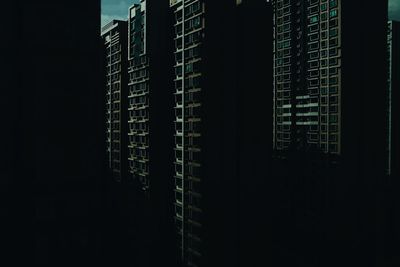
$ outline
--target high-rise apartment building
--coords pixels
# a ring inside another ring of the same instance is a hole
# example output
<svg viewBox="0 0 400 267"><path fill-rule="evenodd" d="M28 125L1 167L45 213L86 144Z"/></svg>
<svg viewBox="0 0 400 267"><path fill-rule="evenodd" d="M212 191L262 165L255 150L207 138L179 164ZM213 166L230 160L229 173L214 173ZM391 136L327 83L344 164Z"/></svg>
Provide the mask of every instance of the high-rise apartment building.
<svg viewBox="0 0 400 267"><path fill-rule="evenodd" d="M388 163L387 170L388 174L397 177L399 173L399 164L398 164L400 148L399 141L399 117L396 111L399 107L399 98L400 78L399 74L400 53L398 48L400 44L400 22L394 21L389 21L388 26L388 92L388 127L389 131L388 142Z"/></svg>
<svg viewBox="0 0 400 267"><path fill-rule="evenodd" d="M183 1L170 1L175 17L175 80L175 163L175 216L178 233L178 247L181 251L182 261L191 264L199 264L201 255L200 243L201 239L201 193L200 185L201 177L200 172L201 132L200 128L201 120L201 77L201 45L204 32L204 1Z"/></svg>
<svg viewBox="0 0 400 267"><path fill-rule="evenodd" d="M133 249L138 252L133 263L139 266L149 266L172 265L175 258L173 228L173 171L173 116L174 112L173 77L173 37L172 18L168 1L143 0L129 8L128 21L128 103L127 107L128 113L128 145L128 211L131 223L129 227L134 234L135 245Z"/></svg>
<svg viewBox="0 0 400 267"><path fill-rule="evenodd" d="M239 182L241 175L256 182L259 169L255 168L248 172L240 167L252 165L245 154L251 151L260 156L260 160L269 153L258 153L256 148L260 140L267 140L260 138L266 127L252 124L256 117L259 124L272 107L261 112L266 102L260 103L272 90L272 80L262 74L265 69L259 69L252 71L251 64L256 63L267 64L264 56L271 48L272 41L268 34L268 26L272 20L264 1L259 1L258 14L250 14L255 8L250 8L249 1L179 0L170 0L170 6L175 18L175 54L175 176L175 216L179 251L184 266L234 266L239 263L240 224L247 222L236 220L241 210L239 200L255 189L244 185L246 193L240 197ZM256 35L246 34L255 30L249 26L259 29L262 34ZM259 81L265 82L265 88L257 88ZM264 38L269 39L269 43L261 48ZM249 126L246 131L239 128L242 126ZM253 112L257 112L252 118L247 117ZM260 42L252 46L252 40ZM258 19L249 19L253 15Z"/></svg>
<svg viewBox="0 0 400 267"><path fill-rule="evenodd" d="M356 150L354 136L346 133L360 126L359 131L363 131L362 135L373 137L372 132L365 131L361 128L383 117L383 111L377 111L374 118L368 118L370 112L362 112L369 100L373 101L377 106L381 106L385 100L385 92L375 93L375 99L366 91L376 85L384 86L382 71L368 59L375 58L376 53L382 56L382 36L374 30L378 27L368 28L373 14L374 24L380 27L386 18L381 11L388 6L386 2L362 5L362 9L357 10L358 1L324 0L275 0L274 5L274 127L273 147L276 151L299 150L312 150L339 156L349 150ZM348 121L361 121L360 125L348 123ZM374 41L369 42L365 40L367 34ZM367 142L363 137L357 140ZM382 58L375 63L383 63ZM350 141L344 141L348 136ZM373 76L367 75L374 72ZM348 144L353 141L353 145Z"/></svg>
<svg viewBox="0 0 400 267"><path fill-rule="evenodd" d="M127 167L127 153L127 91L127 37L128 33L126 21L113 20L102 28L102 33L103 49L105 61L104 63L105 67L106 81L105 87L106 93L106 144L108 165L111 174L114 180L120 182L125 178Z"/></svg>
<svg viewBox="0 0 400 267"><path fill-rule="evenodd" d="M181 253L182 263L191 266L200 264L201 252L200 245L201 241L202 219L201 191L200 187L201 177L200 173L201 163L200 159L201 145L201 112L202 106L200 95L202 91L201 84L202 75L201 70L201 45L204 32L204 1L199 1L171 0L170 4L175 17L175 36L174 40L175 44L175 115L175 173L174 177L175 183L175 217L178 235L178 248Z"/></svg>
<svg viewBox="0 0 400 267"><path fill-rule="evenodd" d="M149 178L149 91L149 67L146 43L147 26L146 19L147 16L146 3L136 4L129 9L129 134L129 169L132 178L139 180L143 186L143 189L148 190L150 181Z"/></svg>
<svg viewBox="0 0 400 267"><path fill-rule="evenodd" d="M380 235L381 227L376 196L384 180L387 161L387 72L385 67L387 59L387 1L303 0L274 0L274 65L273 148L277 155L276 174L287 182L288 213L293 212L287 221L293 221L296 233L305 235L297 240L291 236L288 241L298 244L298 257L310 262L318 260L320 265L333 266L345 261L358 264L367 264L380 258L375 256L365 257L360 255L376 255L381 248L377 241ZM312 246L319 242L324 245L325 257L315 252L318 248ZM301 220L300 211L304 214L312 214L302 226L296 223ZM319 232L312 233L304 226L314 223ZM305 237L319 241L304 243ZM320 238L320 232L325 232L326 242ZM291 191L290 187L294 187L304 184L300 189ZM326 249L331 246L337 248L341 249ZM277 214L284 214L282 209ZM303 195L297 192L308 192Z"/></svg>
<svg viewBox="0 0 400 267"><path fill-rule="evenodd" d="M172 32L171 28L172 20L169 11L168 1L164 4L148 0L143 0L129 8L129 71L128 119L129 151L128 155L130 178L140 183L143 190L148 191L151 187L151 179L155 180L156 186L160 181L169 179L168 173L171 169L172 155L171 149L173 140L173 83Z"/></svg>
<svg viewBox="0 0 400 267"><path fill-rule="evenodd" d="M228 20L233 26L233 19L235 3L223 1L205 1L171 0L170 5L175 18L175 54L175 164L175 217L177 229L178 248L184 266L211 266L218 260L210 254L211 239L217 236L217 231L211 230L221 226L219 218L224 212L213 218L213 210L223 202L218 203L211 201L217 199L213 187L217 189L224 179L224 165L222 161L231 162L234 153L222 159L222 154L231 152L236 147L232 146L225 151L220 150L236 136L234 130L222 140L224 130L234 129L234 122L227 117L225 121L221 120L222 116L235 116L234 111L230 105L235 95L234 79L228 80L228 73L234 75L234 56L233 27L229 27ZM227 96L227 87L231 85L231 95ZM216 261L207 263L206 257ZM232 113L226 115L228 108ZM233 46L224 46L230 42ZM233 173L231 178L235 180Z"/></svg>
<svg viewBox="0 0 400 267"><path fill-rule="evenodd" d="M274 149L279 150L287 150L295 147L306 146L319 148L325 152L339 154L341 150L341 138L340 134L341 124L341 92L342 86L341 76L342 23L341 0L316 1L275 1L275 7L274 19L275 23L274 44Z"/></svg>

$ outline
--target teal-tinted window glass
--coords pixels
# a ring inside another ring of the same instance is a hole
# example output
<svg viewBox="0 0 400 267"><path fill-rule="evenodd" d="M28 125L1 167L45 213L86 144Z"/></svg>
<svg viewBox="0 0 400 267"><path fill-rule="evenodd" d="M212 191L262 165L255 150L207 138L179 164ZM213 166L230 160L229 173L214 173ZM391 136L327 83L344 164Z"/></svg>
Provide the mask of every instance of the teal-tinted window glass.
<svg viewBox="0 0 400 267"><path fill-rule="evenodd" d="M338 35L338 31L337 28L331 28L329 33L330 37L334 37Z"/></svg>
<svg viewBox="0 0 400 267"><path fill-rule="evenodd" d="M313 15L310 19L310 23L313 23L318 22L318 15L314 16Z"/></svg>
<svg viewBox="0 0 400 267"><path fill-rule="evenodd" d="M290 46L290 41L286 41L283 43L283 47L286 48Z"/></svg>
<svg viewBox="0 0 400 267"><path fill-rule="evenodd" d="M337 0L330 0L329 4L330 8L333 8L337 6Z"/></svg>

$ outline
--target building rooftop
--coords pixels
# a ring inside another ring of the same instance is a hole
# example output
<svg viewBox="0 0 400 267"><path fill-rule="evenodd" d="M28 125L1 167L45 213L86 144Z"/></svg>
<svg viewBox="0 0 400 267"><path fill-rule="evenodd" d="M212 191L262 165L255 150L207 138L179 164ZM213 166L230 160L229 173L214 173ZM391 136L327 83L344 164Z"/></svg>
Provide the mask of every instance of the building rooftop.
<svg viewBox="0 0 400 267"><path fill-rule="evenodd" d="M113 20L111 21L104 26L102 27L101 32L102 35L110 30L116 26L120 23L124 23L127 21L119 20Z"/></svg>

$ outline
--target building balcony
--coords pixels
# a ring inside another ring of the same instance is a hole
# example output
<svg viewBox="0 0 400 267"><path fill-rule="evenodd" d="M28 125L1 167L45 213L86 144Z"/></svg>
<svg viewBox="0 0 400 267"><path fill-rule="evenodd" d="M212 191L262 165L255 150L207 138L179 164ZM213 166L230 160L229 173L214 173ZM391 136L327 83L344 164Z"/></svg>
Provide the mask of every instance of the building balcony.
<svg viewBox="0 0 400 267"><path fill-rule="evenodd" d="M181 86L180 88L176 88L176 90L175 94L179 94L179 95L183 93L183 89Z"/></svg>
<svg viewBox="0 0 400 267"><path fill-rule="evenodd" d="M138 170L138 173L137 174L142 177L145 178L147 178L149 174L149 172L144 170Z"/></svg>
<svg viewBox="0 0 400 267"><path fill-rule="evenodd" d="M181 158L175 158L175 159L174 163L177 164L183 164L183 162Z"/></svg>

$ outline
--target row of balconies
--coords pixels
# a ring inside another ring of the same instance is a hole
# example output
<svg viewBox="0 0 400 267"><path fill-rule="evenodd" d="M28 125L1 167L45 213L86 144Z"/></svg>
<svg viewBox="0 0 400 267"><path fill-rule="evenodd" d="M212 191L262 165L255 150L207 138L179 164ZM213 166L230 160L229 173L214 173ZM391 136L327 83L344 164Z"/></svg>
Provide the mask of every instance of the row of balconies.
<svg viewBox="0 0 400 267"><path fill-rule="evenodd" d="M142 56L135 58L131 59L129 62L129 67L135 70L147 67L149 62L148 62L149 60L147 56L146 55L142 55Z"/></svg>

